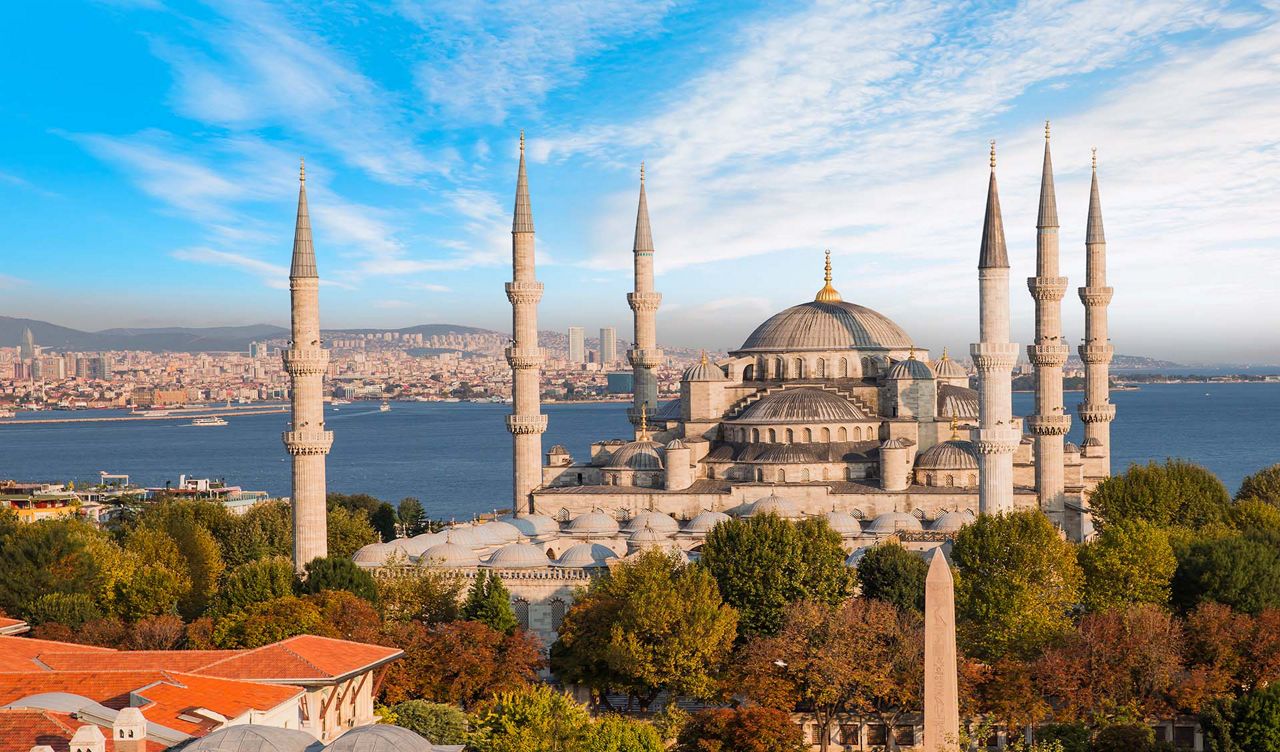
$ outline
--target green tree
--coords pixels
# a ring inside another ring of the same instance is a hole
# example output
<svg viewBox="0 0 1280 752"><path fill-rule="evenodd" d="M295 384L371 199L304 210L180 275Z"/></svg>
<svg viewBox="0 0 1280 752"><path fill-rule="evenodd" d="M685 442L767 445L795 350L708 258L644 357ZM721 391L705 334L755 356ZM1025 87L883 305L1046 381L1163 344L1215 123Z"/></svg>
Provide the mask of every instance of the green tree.
<svg viewBox="0 0 1280 752"><path fill-rule="evenodd" d="M292 511L289 503L281 500L271 500L255 504L243 514L234 518L235 533L229 538L220 539L227 566L232 568L251 561L278 556L289 558L292 554Z"/></svg>
<svg viewBox="0 0 1280 752"><path fill-rule="evenodd" d="M738 615L721 600L714 579L702 568L683 565L675 557L653 549L612 569L608 576L597 578L567 613L552 651L553 670L563 680L588 686L603 696L607 690L621 691L637 699L645 710L663 689L679 696L710 697L717 688L716 676L729 655L734 639Z"/></svg>
<svg viewBox="0 0 1280 752"><path fill-rule="evenodd" d="M659 734L652 724L642 721L625 718L614 714L606 714L588 726L581 748L585 752L664 752L665 746Z"/></svg>
<svg viewBox="0 0 1280 752"><path fill-rule="evenodd" d="M509 592L498 575L481 569L477 573L468 592L466 600L462 607L461 618L483 623L496 630L505 634L513 634L520 625L512 607Z"/></svg>
<svg viewBox="0 0 1280 752"><path fill-rule="evenodd" d="M429 742L436 745L456 745L465 743L467 734L467 717L457 706L421 700L410 700L391 706L395 719L395 724L419 734Z"/></svg>
<svg viewBox="0 0 1280 752"><path fill-rule="evenodd" d="M179 601L190 588L189 582L182 571L160 566L135 566L127 579L118 580L114 586L112 602L114 611L118 616L131 621L152 617L176 614Z"/></svg>
<svg viewBox="0 0 1280 752"><path fill-rule="evenodd" d="M719 709L707 710L694 714L691 721L680 734L673 752L803 752L810 748L804 742L801 727L792 721L789 712L773 708L755 706L732 709Z"/></svg>
<svg viewBox="0 0 1280 752"><path fill-rule="evenodd" d="M34 610L37 599L49 593L86 594L97 592L97 581L100 575L99 565L90 554L82 539L86 534L79 529L86 524L73 520L47 520L12 526L0 541L0 608L15 617L27 620L36 618Z"/></svg>
<svg viewBox="0 0 1280 752"><path fill-rule="evenodd" d="M87 622L102 618L103 613L91 597L85 593L52 592L44 594L36 599L31 608L30 621L36 624L51 622L67 626L72 629L78 629Z"/></svg>
<svg viewBox="0 0 1280 752"><path fill-rule="evenodd" d="M956 568L956 608L958 632L965 654L990 662L1007 655L1030 658L1043 648L1068 633L1072 627L1070 612L1080 601L1082 576L1073 546L1061 538L1049 519L1036 510L997 515L984 515L957 533L951 555Z"/></svg>
<svg viewBox="0 0 1280 752"><path fill-rule="evenodd" d="M380 536L381 542L388 542L396 539L398 518L395 508L384 502L370 515L369 520L373 528Z"/></svg>
<svg viewBox="0 0 1280 752"><path fill-rule="evenodd" d="M1280 540L1280 505L1276 505L1254 498L1247 498L1235 502L1231 507L1229 517L1231 527L1240 532L1249 534L1270 536Z"/></svg>
<svg viewBox="0 0 1280 752"><path fill-rule="evenodd" d="M350 558L355 552L364 546L379 541L379 536L367 518L357 513L350 512L341 506L328 511L327 528L328 556L333 557ZM292 536L290 536L290 546L292 546Z"/></svg>
<svg viewBox="0 0 1280 752"><path fill-rule="evenodd" d="M406 497L400 501L397 507L397 517L401 530L406 537L412 537L429 531L429 523L422 503L419 499L412 497Z"/></svg>
<svg viewBox="0 0 1280 752"><path fill-rule="evenodd" d="M1093 742L1092 752L1155 752L1155 742L1153 729L1143 724L1118 724L1105 727L1098 732Z"/></svg>
<svg viewBox="0 0 1280 752"><path fill-rule="evenodd" d="M1169 604L1170 585L1177 563L1168 533L1163 529L1141 519L1106 526L1094 541L1078 549L1079 564L1084 575L1084 603L1088 609L1096 611L1138 603Z"/></svg>
<svg viewBox="0 0 1280 752"><path fill-rule="evenodd" d="M213 640L217 647L225 649L259 647L301 634L323 634L326 628L319 610L314 604L293 595L289 595L253 605L217 620L213 632Z"/></svg>
<svg viewBox="0 0 1280 752"><path fill-rule="evenodd" d="M1175 605L1184 610L1190 610L1203 601L1216 601L1248 614L1256 614L1264 609L1280 606L1280 547L1274 537L1240 534L1196 541L1179 554L1179 559L1172 583L1172 599Z"/></svg>
<svg viewBox="0 0 1280 752"><path fill-rule="evenodd" d="M1280 752L1280 685L1274 684L1243 695L1235 702L1235 717L1231 727L1231 733L1236 744L1242 749L1251 752Z"/></svg>
<svg viewBox="0 0 1280 752"><path fill-rule="evenodd" d="M478 710L472 717L472 731L467 747L478 752L580 752L591 722L586 708L562 693L544 684L537 684L521 690L500 693Z"/></svg>
<svg viewBox="0 0 1280 752"><path fill-rule="evenodd" d="M291 561L283 557L272 557L242 564L231 571L211 604L210 614L225 616L257 605L293 594L295 583L294 569Z"/></svg>
<svg viewBox="0 0 1280 752"><path fill-rule="evenodd" d="M416 573L414 577L380 578L376 580L378 606L383 618L391 622L416 621L428 625L456 620L459 615L459 601L464 581L455 574L439 571L424 570Z"/></svg>
<svg viewBox="0 0 1280 752"><path fill-rule="evenodd" d="M821 517L792 523L767 513L756 517L726 521L716 527L707 535L699 565L712 574L725 601L739 612L739 636L743 638L758 634L774 634L781 626L786 605L801 600L817 600L834 606L853 594L854 576L845 565L846 556L840 538Z"/></svg>
<svg viewBox="0 0 1280 752"><path fill-rule="evenodd" d="M1091 730L1083 724L1061 723L1053 724L1047 724L1036 729L1035 738L1040 744L1055 743L1060 745L1062 752L1090 752Z"/></svg>
<svg viewBox="0 0 1280 752"><path fill-rule="evenodd" d="M1236 495L1237 500L1255 499L1274 506L1280 506L1280 462L1260 470L1244 478Z"/></svg>
<svg viewBox="0 0 1280 752"><path fill-rule="evenodd" d="M872 547L858 563L856 573L861 595L866 598L888 602L899 608L923 612L925 588L928 565L919 555L908 551L895 541L889 541Z"/></svg>
<svg viewBox="0 0 1280 752"><path fill-rule="evenodd" d="M373 576L348 558L331 556L315 559L305 565L305 575L301 581L301 591L312 594L328 590L348 591L371 602L377 602L377 587Z"/></svg>
<svg viewBox="0 0 1280 752"><path fill-rule="evenodd" d="M1161 527L1184 527L1195 529L1225 521L1230 501L1229 494L1219 479L1206 469L1186 461L1171 459L1162 464L1131 465L1125 473L1105 479L1098 484L1090 498L1094 518L1100 527L1132 520L1143 520Z"/></svg>

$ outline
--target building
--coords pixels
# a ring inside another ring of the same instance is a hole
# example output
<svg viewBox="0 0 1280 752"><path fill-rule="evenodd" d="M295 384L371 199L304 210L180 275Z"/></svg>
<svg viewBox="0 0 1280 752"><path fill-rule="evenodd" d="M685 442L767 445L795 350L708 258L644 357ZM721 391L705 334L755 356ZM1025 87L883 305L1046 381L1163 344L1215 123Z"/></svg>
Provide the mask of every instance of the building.
<svg viewBox="0 0 1280 752"><path fill-rule="evenodd" d="M579 326L571 326L568 330L568 361L572 364L581 364L586 362L585 335L584 328Z"/></svg>
<svg viewBox="0 0 1280 752"><path fill-rule="evenodd" d="M23 334L23 338L19 348L19 356L22 361L30 361L37 357L37 347L34 335L30 327L25 327Z"/></svg>
<svg viewBox="0 0 1280 752"><path fill-rule="evenodd" d="M613 327L601 327L599 335L599 361L606 369L617 361L617 344L616 329Z"/></svg>

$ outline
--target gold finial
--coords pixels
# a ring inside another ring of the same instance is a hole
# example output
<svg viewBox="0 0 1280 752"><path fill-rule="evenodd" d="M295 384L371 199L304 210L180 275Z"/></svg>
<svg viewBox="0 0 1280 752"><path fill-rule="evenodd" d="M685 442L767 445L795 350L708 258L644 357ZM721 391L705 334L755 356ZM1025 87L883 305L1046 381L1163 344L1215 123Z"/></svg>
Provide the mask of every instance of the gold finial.
<svg viewBox="0 0 1280 752"><path fill-rule="evenodd" d="M647 422L647 403L642 403L641 408L639 432L639 440L648 440L649 438Z"/></svg>
<svg viewBox="0 0 1280 752"><path fill-rule="evenodd" d="M959 438L958 431L958 423L957 418L953 416L950 422L951 434L951 440L956 440Z"/></svg>
<svg viewBox="0 0 1280 752"><path fill-rule="evenodd" d="M1098 148L1095 147L1091 147L1091 154L1092 168L1096 171L1097 158L1096 153Z"/></svg>
<svg viewBox="0 0 1280 752"><path fill-rule="evenodd" d="M996 152L995 147L996 141L993 139L989 141L990 147L990 165L993 170L996 166Z"/></svg>
<svg viewBox="0 0 1280 752"><path fill-rule="evenodd" d="M911 350L909 354L909 360L914 360L916 359L916 355L914 350Z"/></svg>
<svg viewBox="0 0 1280 752"><path fill-rule="evenodd" d="M941 360L945 361L950 359L949 358L947 348L944 346L941 357Z"/></svg>
<svg viewBox="0 0 1280 752"><path fill-rule="evenodd" d="M1047 142L1050 138L1050 121L1047 119L1045 122L1045 138Z"/></svg>
<svg viewBox="0 0 1280 752"><path fill-rule="evenodd" d="M523 155L525 148L525 138L524 129L520 129L519 146L521 155Z"/></svg>
<svg viewBox="0 0 1280 752"><path fill-rule="evenodd" d="M819 291L815 297L816 302L832 303L842 301L838 292L832 285L832 276L831 255L829 249L825 253L826 258L825 263L824 281L825 281L824 287Z"/></svg>
<svg viewBox="0 0 1280 752"><path fill-rule="evenodd" d="M701 351L701 365L706 366L709 364L707 355L705 349Z"/></svg>
<svg viewBox="0 0 1280 752"><path fill-rule="evenodd" d="M640 166L640 182L643 184L645 180L645 164L642 159Z"/></svg>
<svg viewBox="0 0 1280 752"><path fill-rule="evenodd" d="M305 182L305 158L300 158L300 182Z"/></svg>

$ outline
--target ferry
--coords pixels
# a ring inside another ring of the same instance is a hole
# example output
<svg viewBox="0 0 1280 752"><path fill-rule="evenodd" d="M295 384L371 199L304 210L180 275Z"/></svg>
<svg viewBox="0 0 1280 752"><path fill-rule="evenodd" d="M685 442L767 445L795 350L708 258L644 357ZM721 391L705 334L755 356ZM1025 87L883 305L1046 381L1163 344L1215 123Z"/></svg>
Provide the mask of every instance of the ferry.
<svg viewBox="0 0 1280 752"><path fill-rule="evenodd" d="M388 401L383 401L379 407L379 412L388 412L392 409Z"/></svg>
<svg viewBox="0 0 1280 752"><path fill-rule="evenodd" d="M172 415L172 411L165 409L135 409L130 412L131 416L150 417L164 417Z"/></svg>
<svg viewBox="0 0 1280 752"><path fill-rule="evenodd" d="M224 419L217 416L211 416L209 417L199 417L193 419L191 425L194 426L225 426L229 423Z"/></svg>

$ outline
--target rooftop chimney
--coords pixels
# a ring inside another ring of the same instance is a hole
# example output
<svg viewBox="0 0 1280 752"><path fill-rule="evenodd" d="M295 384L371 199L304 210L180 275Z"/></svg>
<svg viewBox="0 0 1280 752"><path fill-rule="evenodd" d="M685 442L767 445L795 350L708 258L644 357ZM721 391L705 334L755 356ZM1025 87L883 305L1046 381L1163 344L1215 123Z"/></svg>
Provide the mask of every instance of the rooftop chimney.
<svg viewBox="0 0 1280 752"><path fill-rule="evenodd" d="M77 729L71 739L68 752L106 752L106 740L100 728L95 725L85 725Z"/></svg>
<svg viewBox="0 0 1280 752"><path fill-rule="evenodd" d="M146 746L147 722L141 710L136 707L126 707L117 714L112 727L112 733L114 744L114 752L145 752Z"/></svg>

